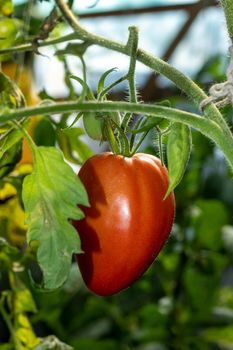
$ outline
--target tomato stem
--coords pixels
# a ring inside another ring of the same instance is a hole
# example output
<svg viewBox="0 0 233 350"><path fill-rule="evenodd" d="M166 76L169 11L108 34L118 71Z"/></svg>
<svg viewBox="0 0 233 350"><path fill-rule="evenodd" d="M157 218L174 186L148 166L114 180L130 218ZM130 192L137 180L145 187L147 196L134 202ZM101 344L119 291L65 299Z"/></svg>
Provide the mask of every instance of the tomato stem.
<svg viewBox="0 0 233 350"><path fill-rule="evenodd" d="M23 135L27 141L29 145L32 152L33 159L35 159L35 151L36 145L31 137L25 128L16 120L15 120L12 122L18 130L20 130Z"/></svg>
<svg viewBox="0 0 233 350"><path fill-rule="evenodd" d="M111 125L111 120L107 119L106 118L105 124L105 128L107 135L107 136L111 150L114 154L120 154L121 152L117 142L113 131Z"/></svg>
<svg viewBox="0 0 233 350"><path fill-rule="evenodd" d="M159 155L161 162L162 165L164 166L163 148L162 143L162 137L163 135L159 127L157 126L155 126L156 129L158 133L158 141L159 151Z"/></svg>
<svg viewBox="0 0 233 350"><path fill-rule="evenodd" d="M138 49L137 54L137 60L158 73L163 75L173 82L174 82L177 87L186 93L186 95L190 97L197 106L208 97L200 87L192 81L192 79L182 73L175 68L171 66L166 62L141 49ZM84 28L82 27L77 19L69 9L63 0L56 0L57 5L60 9L63 15L69 23L74 29L73 33L54 39L47 40L40 43L38 43L38 47L42 47L79 39L90 45L95 44L124 54L129 55L127 45L106 38L89 32ZM210 103L205 109L204 112L206 116L220 124L226 124L220 112L214 104ZM19 45L5 49L0 49L0 54L5 54L14 52L33 51L34 47L31 43Z"/></svg>
<svg viewBox="0 0 233 350"><path fill-rule="evenodd" d="M84 59L82 55L79 56L82 66L83 78L84 84L82 92L78 100L78 102L81 102L85 100L87 93L87 80L86 65Z"/></svg>
<svg viewBox="0 0 233 350"><path fill-rule="evenodd" d="M149 131L149 130L147 131L141 135L141 136L135 147L132 151L130 155L133 156L138 150L142 143L146 137Z"/></svg>
<svg viewBox="0 0 233 350"><path fill-rule="evenodd" d="M137 59L138 41L139 40L138 35L138 28L134 26L130 26L132 27L129 27L129 36L127 44L128 49L130 57L130 61L128 73L127 75L129 86L130 102L135 103L137 103L137 93L135 83L135 72Z"/></svg>
<svg viewBox="0 0 233 350"><path fill-rule="evenodd" d="M231 39L233 45L233 4L232 0L221 0L221 4L223 8L226 20L227 27L230 39Z"/></svg>
<svg viewBox="0 0 233 350"><path fill-rule="evenodd" d="M98 100L104 99L102 98L105 97L106 94L117 85L121 83L122 82L127 79L127 75L125 75L121 77L115 81L111 84L101 91L98 97Z"/></svg>

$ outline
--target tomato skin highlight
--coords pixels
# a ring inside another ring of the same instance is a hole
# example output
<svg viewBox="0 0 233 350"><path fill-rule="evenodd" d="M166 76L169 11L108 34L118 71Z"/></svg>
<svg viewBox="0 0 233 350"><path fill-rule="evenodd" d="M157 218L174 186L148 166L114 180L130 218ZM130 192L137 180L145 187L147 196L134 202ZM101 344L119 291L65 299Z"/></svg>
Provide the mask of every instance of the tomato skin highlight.
<svg viewBox="0 0 233 350"><path fill-rule="evenodd" d="M81 247L84 253L77 255L77 261L84 281L89 289L98 295L105 296L111 295L125 289L141 276L153 262L166 241L171 230L174 218L175 206L174 193L170 194L166 200L162 200L168 187L168 175L167 171L158 158L148 154L139 153L130 158L106 152L88 159L80 170L78 175L86 188L89 197L90 207L81 207L85 214L85 218L74 223L81 240Z"/></svg>

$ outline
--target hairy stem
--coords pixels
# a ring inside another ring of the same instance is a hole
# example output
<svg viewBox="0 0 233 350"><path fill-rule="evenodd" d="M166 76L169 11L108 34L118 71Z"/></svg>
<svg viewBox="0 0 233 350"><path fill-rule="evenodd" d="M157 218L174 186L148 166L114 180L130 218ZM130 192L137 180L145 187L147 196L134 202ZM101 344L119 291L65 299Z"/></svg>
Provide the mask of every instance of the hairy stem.
<svg viewBox="0 0 233 350"><path fill-rule="evenodd" d="M138 41L138 31L137 27L133 26L129 27L129 37L127 45L129 47L130 63L128 73L129 92L130 96L130 102L137 102L137 94L135 84L135 72L137 59Z"/></svg>
<svg viewBox="0 0 233 350"><path fill-rule="evenodd" d="M137 54L137 60L158 73L164 75L186 94L197 106L208 97L201 88L188 77L167 63L142 49L138 49ZM37 47L42 47L79 39L89 43L101 46L129 56L127 45L96 35L85 30L79 23L66 4L61 0L56 0L56 2L66 19L71 23L73 28L75 28L75 32L59 38L39 43ZM206 107L204 112L207 117L214 120L224 128L228 128L221 114L214 104L211 103ZM17 51L31 51L35 48L30 44L25 44L5 49L1 49L0 54L4 54Z"/></svg>
<svg viewBox="0 0 233 350"><path fill-rule="evenodd" d="M113 111L134 113L148 116L155 116L164 118L176 122L181 122L194 128L215 142L223 152L231 167L233 170L233 137L229 128L225 129L221 128L215 121L199 116L199 115L159 105L142 104L125 102L114 102L110 101L102 102L94 102L92 101L79 103L77 102L70 101L68 102L58 103L45 106L31 107L12 110L3 110L0 114L0 123L3 123L24 117L30 117L43 114L50 115L59 113L74 112L96 111L101 112L113 112Z"/></svg>
<svg viewBox="0 0 233 350"><path fill-rule="evenodd" d="M221 0L221 4L223 8L226 20L226 22L230 39L233 45L233 1L231 0Z"/></svg>
<svg viewBox="0 0 233 350"><path fill-rule="evenodd" d="M137 60L138 60L157 72L163 75L173 82L174 82L176 86L186 93L193 101L198 107L201 101L207 98L207 96L190 78L186 76L170 65L162 60L150 54L143 50L138 49L137 54ZM77 38L88 42L94 44L129 55L128 46L105 38L94 34L89 32L81 26L78 20L69 8L67 4L62 0L56 0L57 5L60 9L64 17L70 25L75 30L77 34ZM224 127L227 126L221 114L214 104L209 104L205 109L205 113L209 118L213 119Z"/></svg>

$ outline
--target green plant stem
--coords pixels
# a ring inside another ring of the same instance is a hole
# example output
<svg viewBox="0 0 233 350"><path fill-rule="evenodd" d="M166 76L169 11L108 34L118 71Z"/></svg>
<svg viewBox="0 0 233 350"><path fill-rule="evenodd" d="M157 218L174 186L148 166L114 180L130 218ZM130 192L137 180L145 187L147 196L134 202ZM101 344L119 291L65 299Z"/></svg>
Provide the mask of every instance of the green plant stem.
<svg viewBox="0 0 233 350"><path fill-rule="evenodd" d="M108 136L108 140L109 142L110 148L114 154L121 154L121 151L115 138L115 136L110 124L109 121L106 121L106 131Z"/></svg>
<svg viewBox="0 0 233 350"><path fill-rule="evenodd" d="M233 1L231 0L221 0L221 4L223 8L226 20L227 27L230 39L233 44Z"/></svg>
<svg viewBox="0 0 233 350"><path fill-rule="evenodd" d="M130 96L130 102L136 103L137 101L137 95L135 83L135 72L137 59L138 41L138 28L134 26L130 26L132 27L129 27L129 37L127 45L129 47L130 63L128 73L129 92Z"/></svg>
<svg viewBox="0 0 233 350"><path fill-rule="evenodd" d="M131 155L132 156L135 154L141 145L142 143L145 139L149 131L148 131L143 134L141 136L138 143L137 143L135 148L132 150Z"/></svg>
<svg viewBox="0 0 233 350"><path fill-rule="evenodd" d="M233 169L233 138L230 130L220 112L212 102L206 107L204 112L207 118L205 127L204 128L205 120L200 117L193 119L194 123L192 126L191 114L186 121L184 112L174 111L174 117L169 113L169 119L171 120L183 122L196 128L211 139L215 141L217 145L221 144L221 148ZM160 59L143 50L138 49L137 54L137 60L159 73L163 75L176 84L176 86L186 93L198 107L202 100L206 99L207 95L188 77L167 63ZM129 54L127 45L122 44L88 32L80 25L77 19L69 9L63 0L55 0L63 15L69 23L75 30L75 32L64 37L46 42L42 42L39 46L45 46L70 40L79 39L89 43L101 46L127 55ZM153 106L147 106L143 109L142 105L136 106L126 103L117 103L118 108L112 104L112 109L109 104L105 112L115 110L139 113L147 112L149 109L154 113ZM33 50L33 45L26 44L6 50L0 50L0 54L4 52L11 52L20 49L18 51ZM14 115L8 113L7 120L12 119L16 116L34 116L30 113L30 109L24 110L22 109ZM55 105L50 107L57 111L63 112L62 107L65 111L69 111L69 107L66 103L66 106L58 106L58 110ZM97 106L92 105L93 110L100 110L100 104ZM90 106L85 106L80 104L78 108L90 108ZM201 125L193 126L201 120ZM24 111L30 114L20 114ZM223 143L219 138L219 136L223 138ZM231 3L226 1L224 5ZM41 110L42 106L37 109ZM1 120L5 117L2 115ZM212 133L215 128L214 135ZM104 103L102 107L104 110ZM163 113L164 119L166 117Z"/></svg>
<svg viewBox="0 0 233 350"><path fill-rule="evenodd" d="M217 124L215 122L204 118L196 114L183 111L172 108L159 105L145 104L141 104L125 102L103 101L105 102L95 101L88 101L80 103L75 101L69 101L65 102L59 102L47 105L41 105L34 107L15 109L0 110L0 123L3 123L19 119L23 117L32 117L37 115L50 114L79 112L114 112L114 111L144 114L148 116L151 115L165 118L173 121L182 122L192 126L197 129L203 129L204 125L208 126Z"/></svg>
<svg viewBox="0 0 233 350"><path fill-rule="evenodd" d="M30 147L30 149L32 153L33 159L35 159L35 148L36 146L33 140L27 131L17 120L13 120L13 124L15 127L16 128L21 132L27 141Z"/></svg>
<svg viewBox="0 0 233 350"><path fill-rule="evenodd" d="M158 141L159 151L159 155L162 165L164 165L163 149L162 142L162 133L159 127L157 126L154 128L157 130L158 134Z"/></svg>
<svg viewBox="0 0 233 350"><path fill-rule="evenodd" d="M94 111L103 112L112 112L116 111L121 112L126 112L139 114L147 116L155 116L164 118L176 122L181 122L194 128L215 142L220 147L231 167L233 170L233 137L229 128L225 129L221 127L214 121L192 113L182 111L168 107L157 105L141 104L125 102L115 102L111 101L101 102L90 101L81 103L70 101L66 102L58 103L45 106L41 105L41 106L16 109L3 109L2 113L0 113L0 123L3 123L24 117L31 117L44 114L49 115L60 113L73 112L90 112Z"/></svg>
<svg viewBox="0 0 233 350"><path fill-rule="evenodd" d="M11 335L13 342L14 345L17 350L20 346L20 344L18 340L12 323L8 313L6 311L3 304L5 299L1 298L0 305L0 314L1 314L4 321L7 326L8 329Z"/></svg>
<svg viewBox="0 0 233 350"><path fill-rule="evenodd" d="M158 73L163 75L175 84L179 88L186 93L187 96L191 98L194 103L199 106L200 102L208 97L191 79L167 63L160 59L141 49L138 49L137 54L137 60ZM128 50L127 45L90 33L81 26L73 14L71 17L75 24L72 22L73 29L75 27L75 32L59 38L39 43L38 47L48 46L68 41L80 39L90 44L94 44L128 55ZM213 119L224 127L226 127L226 124L219 111L213 103L210 103L205 109L204 113L208 118ZM0 54L4 54L13 52L28 51L33 51L34 48L32 44L24 44L17 46L0 50ZM57 5L61 8L64 15L66 10L62 7L63 1L57 0ZM70 10L69 13L73 13ZM68 17L66 13L66 19Z"/></svg>
<svg viewBox="0 0 233 350"><path fill-rule="evenodd" d="M83 78L84 84L82 92L79 98L79 102L81 102L86 98L87 90L87 80L86 65L84 59L82 55L79 56L82 66L83 76Z"/></svg>
<svg viewBox="0 0 233 350"><path fill-rule="evenodd" d="M125 75L121 77L116 80L104 89L103 89L99 95L98 99L100 100L114 87L127 79L127 75Z"/></svg>
<svg viewBox="0 0 233 350"><path fill-rule="evenodd" d="M61 37L44 41L38 42L38 48L40 47L44 47L54 45L61 43L67 42L68 41L77 40L77 33L75 32L73 32L69 34ZM34 51L35 47L30 43L24 43L26 44L22 44L15 46L13 46L8 48L0 49L0 55L4 54L13 53L17 52Z"/></svg>
<svg viewBox="0 0 233 350"><path fill-rule="evenodd" d="M137 60L154 70L158 73L163 75L173 82L174 82L176 86L186 93L193 101L198 107L202 101L208 97L198 85L193 82L190 78L186 76L182 73L162 60L141 49L137 49ZM124 54L129 55L128 46L112 40L107 39L89 32L81 26L79 22L67 5L63 0L56 0L57 5L60 9L64 17L70 25L76 32L77 37L75 38L82 40L87 41L91 44L98 45ZM209 104L205 109L204 113L211 119L213 119L218 123L225 126L225 122L221 114L214 104Z"/></svg>
<svg viewBox="0 0 233 350"><path fill-rule="evenodd" d="M179 71L162 60L157 58L143 50L137 50L137 59L157 72L163 75L175 83L177 87L186 93L194 102L199 107L200 103L207 97L203 90L189 78ZM55 0L62 14L69 24L77 33L79 39L111 49L123 53L128 54L128 47L119 43L91 33L85 30L80 24L78 20L63 0ZM220 112L214 104L211 103L205 108L204 112L207 118L214 121L218 125L219 125L223 133L222 136L227 138L231 145L233 138L231 132L226 122ZM225 157L229 160L233 157L229 151L230 150L225 149L224 154L229 154ZM225 6L228 1L228 8L232 8L233 5L230 6L230 0L225 0ZM210 129L209 133L209 137L212 138ZM231 167L233 164L230 160Z"/></svg>

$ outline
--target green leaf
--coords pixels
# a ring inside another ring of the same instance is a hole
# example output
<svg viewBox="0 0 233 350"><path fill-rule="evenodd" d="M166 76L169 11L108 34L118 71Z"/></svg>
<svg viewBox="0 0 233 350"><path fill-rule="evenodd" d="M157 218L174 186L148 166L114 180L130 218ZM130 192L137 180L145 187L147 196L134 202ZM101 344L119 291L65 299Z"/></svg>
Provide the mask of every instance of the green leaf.
<svg viewBox="0 0 233 350"><path fill-rule="evenodd" d="M191 148L191 131L189 127L183 124L179 123L174 123L168 136L167 147L168 170L169 172L169 186L166 193L164 198L167 198L170 193L175 189L182 179L190 156Z"/></svg>
<svg viewBox="0 0 233 350"><path fill-rule="evenodd" d="M92 91L85 81L79 77L72 75L70 75L70 78L75 80L79 82L79 83L85 91L84 100L87 96L87 99L91 101L92 99L94 102L95 98L95 97Z"/></svg>
<svg viewBox="0 0 233 350"><path fill-rule="evenodd" d="M80 128L67 128L62 130L57 130L57 136L59 145L63 152L66 159L71 162L75 164L81 164L84 162L94 154L87 144L80 139L80 138L84 133L82 129Z"/></svg>
<svg viewBox="0 0 233 350"><path fill-rule="evenodd" d="M142 124L137 128L131 130L130 127L127 131L131 132L133 135L136 134L148 131L156 126L160 127L161 129L169 126L169 121L159 117L149 116L151 117L147 117Z"/></svg>
<svg viewBox="0 0 233 350"><path fill-rule="evenodd" d="M2 158L5 152L6 152L17 143L21 140L23 136L22 135L21 131L15 129L10 132L3 138L1 139L0 144L0 158Z"/></svg>
<svg viewBox="0 0 233 350"><path fill-rule="evenodd" d="M42 342L33 350L71 350L74 348L60 341L59 339L52 335L53 336L49 336L43 339L42 338Z"/></svg>
<svg viewBox="0 0 233 350"><path fill-rule="evenodd" d="M17 163L21 158L22 152L22 140L19 141L5 151L2 155L0 159L0 178L2 178L11 172L14 168Z"/></svg>
<svg viewBox="0 0 233 350"><path fill-rule="evenodd" d="M80 43L69 43L64 49L58 50L55 53L55 55L66 55L66 54L78 56L83 56L87 49L91 44L87 41L86 42Z"/></svg>
<svg viewBox="0 0 233 350"><path fill-rule="evenodd" d="M56 134L54 128L52 124L48 118L41 118L43 119L39 120L33 133L33 138L37 146L54 146L56 141Z"/></svg>
<svg viewBox="0 0 233 350"><path fill-rule="evenodd" d="M97 90L98 94L104 89L105 82L105 78L106 79L108 75L117 70L117 68L115 67L111 69L110 69L104 73L103 74L99 80L98 85L98 86Z"/></svg>
<svg viewBox="0 0 233 350"><path fill-rule="evenodd" d="M72 219L79 220L85 215L77 205L81 204L86 206L89 205L87 195L84 187L79 179L74 173L72 169L64 161L60 151L51 147L47 147L35 147L35 166L31 174L26 177L23 184L23 200L27 217L26 221L28 225L27 240L30 243L35 240L39 243L37 254L38 262L43 272L44 282L45 289L55 289L62 285L66 280L70 270L72 254L80 252L80 243L79 238L75 229L69 221Z"/></svg>
<svg viewBox="0 0 233 350"><path fill-rule="evenodd" d="M25 105L25 100L23 95L21 91L17 85L14 81L10 80L10 78L1 72L0 73L0 94L1 92L0 106L7 107L15 108L17 107L21 107Z"/></svg>
<svg viewBox="0 0 233 350"><path fill-rule="evenodd" d="M20 288L15 291L14 298L14 312L18 314L29 312L31 312L36 313L37 311L35 303L31 293L25 286L22 286L22 288Z"/></svg>

